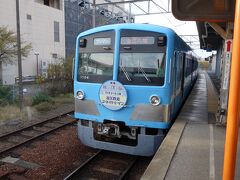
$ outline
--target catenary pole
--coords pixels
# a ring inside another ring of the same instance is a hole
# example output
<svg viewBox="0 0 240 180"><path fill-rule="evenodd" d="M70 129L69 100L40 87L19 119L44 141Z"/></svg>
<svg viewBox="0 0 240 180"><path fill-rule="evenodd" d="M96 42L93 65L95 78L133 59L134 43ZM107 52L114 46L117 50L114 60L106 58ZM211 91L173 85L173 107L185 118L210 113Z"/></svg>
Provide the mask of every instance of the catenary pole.
<svg viewBox="0 0 240 180"><path fill-rule="evenodd" d="M93 8L92 21L92 26L93 28L96 27L96 0L93 0Z"/></svg>
<svg viewBox="0 0 240 180"><path fill-rule="evenodd" d="M20 25L19 8L19 0L16 0L16 14L17 36L17 52L18 56L17 54L18 60L18 68L19 84L19 103L20 109L22 112L23 106L23 92L22 75L22 68L21 51L21 47L20 30Z"/></svg>
<svg viewBox="0 0 240 180"><path fill-rule="evenodd" d="M238 133L238 119L239 117L238 112L239 108L240 78L240 50L239 52L240 46L240 0L236 0L235 13L234 27L233 46L232 56L231 71L230 79L229 98L228 108L227 121L226 137L225 146L224 159L223 176L223 180L233 180L235 175L236 153L237 153Z"/></svg>

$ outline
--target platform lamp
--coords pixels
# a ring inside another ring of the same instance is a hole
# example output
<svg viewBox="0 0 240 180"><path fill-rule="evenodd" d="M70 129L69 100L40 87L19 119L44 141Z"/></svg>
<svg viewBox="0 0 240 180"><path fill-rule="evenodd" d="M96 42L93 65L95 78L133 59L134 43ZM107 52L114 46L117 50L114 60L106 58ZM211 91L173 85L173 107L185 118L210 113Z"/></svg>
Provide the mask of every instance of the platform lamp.
<svg viewBox="0 0 240 180"><path fill-rule="evenodd" d="M36 56L37 68L37 77L39 74L39 70L38 63L39 65L38 60L39 52L34 52L35 56Z"/></svg>

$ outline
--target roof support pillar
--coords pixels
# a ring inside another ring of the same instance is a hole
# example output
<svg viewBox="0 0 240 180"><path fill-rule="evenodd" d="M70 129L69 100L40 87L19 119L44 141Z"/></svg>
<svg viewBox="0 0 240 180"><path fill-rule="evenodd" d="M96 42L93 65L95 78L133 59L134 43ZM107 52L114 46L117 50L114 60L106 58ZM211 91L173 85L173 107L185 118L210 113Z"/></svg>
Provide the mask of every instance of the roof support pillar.
<svg viewBox="0 0 240 180"><path fill-rule="evenodd" d="M216 23L210 22L207 23L222 37L225 41L227 38L227 32L220 26Z"/></svg>
<svg viewBox="0 0 240 180"><path fill-rule="evenodd" d="M234 179L235 175L236 156L238 139L238 126L239 110L240 90L239 92L240 86L240 73L239 75L240 67L240 50L239 52L240 46L240 0L236 0L235 11L234 31L233 42L232 62L231 69L230 81L229 98L228 108L227 119L226 139L225 144L224 161L223 174L223 180L225 180Z"/></svg>

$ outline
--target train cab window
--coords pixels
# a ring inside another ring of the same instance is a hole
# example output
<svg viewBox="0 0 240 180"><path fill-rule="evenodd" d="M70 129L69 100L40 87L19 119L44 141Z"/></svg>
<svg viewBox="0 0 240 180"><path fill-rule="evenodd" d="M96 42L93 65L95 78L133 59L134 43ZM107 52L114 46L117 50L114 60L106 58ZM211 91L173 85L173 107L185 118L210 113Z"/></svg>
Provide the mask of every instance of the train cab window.
<svg viewBox="0 0 240 180"><path fill-rule="evenodd" d="M162 34L154 32L146 31L124 30L121 34L120 63L119 61L118 79L122 84L136 85L159 86L164 86L165 73L166 57L165 59L166 51L166 44L161 46L159 46L158 41L159 36L167 38Z"/></svg>
<svg viewBox="0 0 240 180"><path fill-rule="evenodd" d="M82 37L80 40L82 39L83 44L79 43L78 64L78 75L77 77L78 81L82 82L97 83L102 83L108 80L112 79L113 74L114 42L114 32L112 31L107 31L103 32L95 33L94 34Z"/></svg>
<svg viewBox="0 0 240 180"><path fill-rule="evenodd" d="M78 79L79 81L88 82L100 82L111 79L112 78L113 70L113 53L80 53L79 55L78 74Z"/></svg>

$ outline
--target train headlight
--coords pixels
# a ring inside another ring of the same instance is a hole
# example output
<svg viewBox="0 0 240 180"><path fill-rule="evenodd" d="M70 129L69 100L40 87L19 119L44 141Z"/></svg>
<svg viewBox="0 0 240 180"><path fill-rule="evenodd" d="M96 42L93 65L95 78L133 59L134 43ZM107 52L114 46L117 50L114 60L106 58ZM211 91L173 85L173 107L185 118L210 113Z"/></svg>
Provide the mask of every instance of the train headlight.
<svg viewBox="0 0 240 180"><path fill-rule="evenodd" d="M160 98L158 96L154 95L150 97L150 103L154 106L158 106L161 102Z"/></svg>
<svg viewBox="0 0 240 180"><path fill-rule="evenodd" d="M83 91L77 91L76 96L78 99L83 100L85 96Z"/></svg>

